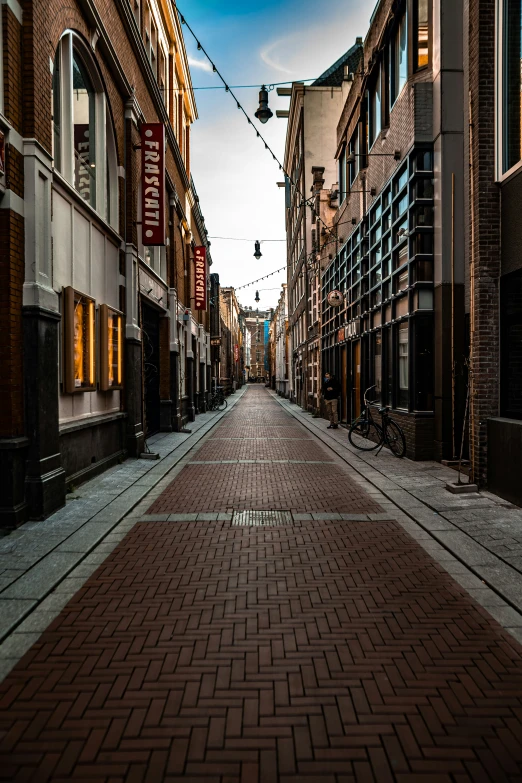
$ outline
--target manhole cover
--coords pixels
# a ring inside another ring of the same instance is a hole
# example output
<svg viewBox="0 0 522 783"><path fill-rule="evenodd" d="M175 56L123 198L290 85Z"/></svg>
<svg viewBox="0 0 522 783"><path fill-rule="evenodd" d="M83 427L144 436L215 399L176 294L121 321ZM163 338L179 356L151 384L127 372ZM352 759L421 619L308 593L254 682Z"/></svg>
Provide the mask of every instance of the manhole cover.
<svg viewBox="0 0 522 783"><path fill-rule="evenodd" d="M264 511L249 510L245 511L233 511L232 524L239 526L275 526L288 524L292 524L292 516L290 511Z"/></svg>

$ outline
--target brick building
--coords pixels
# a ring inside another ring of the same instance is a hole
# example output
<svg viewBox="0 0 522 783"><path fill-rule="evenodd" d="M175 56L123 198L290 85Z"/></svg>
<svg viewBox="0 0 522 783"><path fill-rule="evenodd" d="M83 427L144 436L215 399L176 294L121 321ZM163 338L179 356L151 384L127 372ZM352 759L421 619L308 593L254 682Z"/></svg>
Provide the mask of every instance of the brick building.
<svg viewBox="0 0 522 783"><path fill-rule="evenodd" d="M520 5L510 0L464 0L462 24L465 56L463 116L466 129L465 144L467 249L466 309L469 320L471 380L470 411L470 455L475 479L509 500L522 505L522 252L520 220L520 206L522 202L522 106L521 43L522 13Z"/></svg>
<svg viewBox="0 0 522 783"><path fill-rule="evenodd" d="M283 95L290 94L284 164L292 182L287 179L286 200L287 271L289 324L291 339L291 360L289 370L289 396L306 410L317 410L318 403L320 356L320 283L317 269L309 263L313 255L315 218L310 213L308 200L313 187L315 167L320 167L330 187L337 178L335 162L336 140L336 125L351 84L347 76L358 67L362 43L358 41L318 79L308 86L295 82L290 90L285 87L278 92Z"/></svg>
<svg viewBox="0 0 522 783"><path fill-rule="evenodd" d="M256 310L243 310L243 315L245 327L245 332L248 332L250 336L250 361L249 365L245 365L246 375L246 380L266 381L270 374L268 351L269 326L271 318L271 311L260 311L258 307Z"/></svg>
<svg viewBox="0 0 522 783"><path fill-rule="evenodd" d="M2 371L0 378L0 524L13 527L28 518L42 518L64 503L67 484L77 484L128 455L139 456L147 434L179 428L204 408L210 377L208 312L194 312L194 246L207 245L206 232L190 171L190 126L197 116L180 23L173 3L162 0L73 0L66 4L52 0L10 0L0 6L0 141L3 161L0 176L0 344ZM161 123L165 130L165 214L165 245L145 245L140 216L142 183L140 136L143 123Z"/></svg>
<svg viewBox="0 0 522 783"><path fill-rule="evenodd" d="M362 57L337 127L337 158L339 170L339 205L333 226L339 249L322 276L322 343L324 367L342 379L341 418L346 423L359 416L364 390L373 386L370 397L390 406L405 431L410 458L453 458L461 438L465 366L464 291L465 268L463 71L462 9L459 3L442 4L419 0L398 1L381 0L375 9L363 47ZM336 292L332 306L328 296Z"/></svg>

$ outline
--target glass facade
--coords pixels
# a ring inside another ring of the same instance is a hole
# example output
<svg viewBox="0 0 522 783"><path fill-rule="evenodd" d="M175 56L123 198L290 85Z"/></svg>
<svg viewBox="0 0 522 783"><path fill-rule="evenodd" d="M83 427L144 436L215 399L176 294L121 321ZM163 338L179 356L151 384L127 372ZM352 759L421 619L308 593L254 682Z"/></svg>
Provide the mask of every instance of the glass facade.
<svg viewBox="0 0 522 783"><path fill-rule="evenodd" d="M335 372L340 378L340 369L336 367L339 344L344 342L353 351L355 342L360 343L362 352L361 373L361 390L376 385L376 397L391 406L409 411L433 412L433 191L432 150L426 146L412 151L373 201L369 210L325 271L322 278L322 345L324 366L335 368ZM328 305L327 296L334 288L344 293L344 306L334 309ZM411 362L414 355L421 358L419 362ZM355 386L348 378L347 389ZM352 413L357 408L352 400Z"/></svg>

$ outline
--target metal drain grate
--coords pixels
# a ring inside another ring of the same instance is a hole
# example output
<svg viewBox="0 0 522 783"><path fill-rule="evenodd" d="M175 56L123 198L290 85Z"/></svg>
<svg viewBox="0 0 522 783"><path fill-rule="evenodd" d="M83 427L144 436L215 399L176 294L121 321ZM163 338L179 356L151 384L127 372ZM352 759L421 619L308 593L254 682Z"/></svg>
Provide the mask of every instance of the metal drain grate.
<svg viewBox="0 0 522 783"><path fill-rule="evenodd" d="M248 510L246 511L237 511L233 512L232 525L243 526L278 526L292 523L292 516L290 511L264 511Z"/></svg>

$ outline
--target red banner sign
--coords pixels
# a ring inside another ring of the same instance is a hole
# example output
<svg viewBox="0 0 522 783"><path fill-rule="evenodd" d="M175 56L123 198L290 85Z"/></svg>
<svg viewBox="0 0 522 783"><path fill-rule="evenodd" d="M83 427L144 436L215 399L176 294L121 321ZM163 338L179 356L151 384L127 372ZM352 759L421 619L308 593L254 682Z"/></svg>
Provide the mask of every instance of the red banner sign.
<svg viewBox="0 0 522 783"><path fill-rule="evenodd" d="M205 311L207 308L207 273L206 250L205 246L196 246L194 250L195 276L195 309Z"/></svg>
<svg viewBox="0 0 522 783"><path fill-rule="evenodd" d="M235 362L238 362L239 360L239 348L238 344L235 344L234 347L234 358Z"/></svg>
<svg viewBox="0 0 522 783"><path fill-rule="evenodd" d="M142 232L143 244L147 246L165 245L165 129L163 123L151 123L141 125L142 190Z"/></svg>

